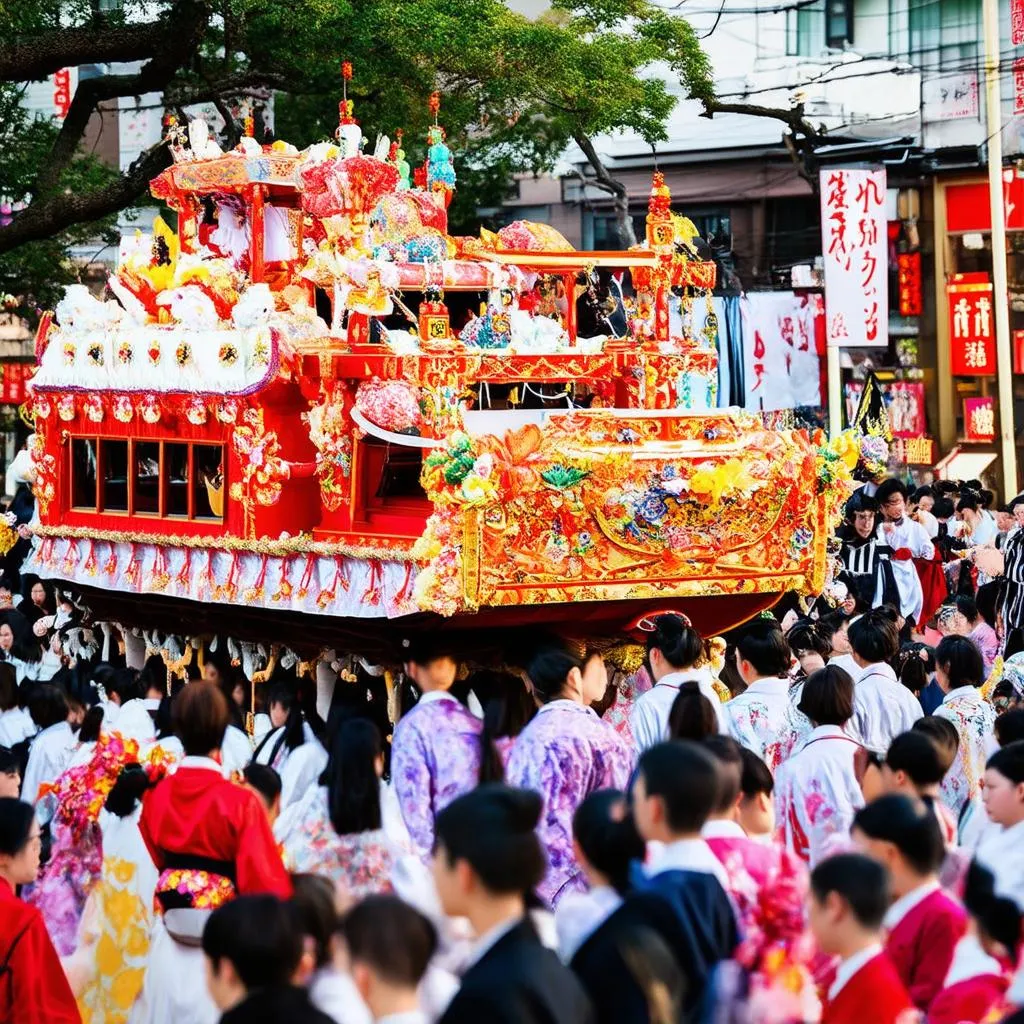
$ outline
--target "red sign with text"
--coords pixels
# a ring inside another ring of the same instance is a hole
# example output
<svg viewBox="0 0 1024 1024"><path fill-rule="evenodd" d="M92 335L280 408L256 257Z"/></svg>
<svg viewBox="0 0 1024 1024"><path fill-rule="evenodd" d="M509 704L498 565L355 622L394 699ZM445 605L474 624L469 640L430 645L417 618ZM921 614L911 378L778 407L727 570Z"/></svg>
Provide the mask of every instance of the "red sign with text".
<svg viewBox="0 0 1024 1024"><path fill-rule="evenodd" d="M1014 114L1024 113L1024 58L1019 57L1014 60L1013 67L1014 97Z"/></svg>
<svg viewBox="0 0 1024 1024"><path fill-rule="evenodd" d="M1011 45L1016 46L1024 44L1024 0L1010 0L1010 23Z"/></svg>
<svg viewBox="0 0 1024 1024"><path fill-rule="evenodd" d="M974 183L951 185L946 187L947 230L952 233L967 232L987 232L991 230L991 216L988 185L987 181ZM1024 178L1018 177L1015 168L1004 168L1003 175L1004 214L1007 230L1024 230Z"/></svg>
<svg viewBox="0 0 1024 1024"><path fill-rule="evenodd" d="M992 286L986 274L956 275L947 287L951 373L955 376L995 376L996 370Z"/></svg>
<svg viewBox="0 0 1024 1024"><path fill-rule="evenodd" d="M919 252L897 254L899 312L901 316L920 316L922 312L922 298L921 257Z"/></svg>
<svg viewBox="0 0 1024 1024"><path fill-rule="evenodd" d="M25 385L29 368L28 364L19 362L5 362L0 364L0 404L21 405L25 399Z"/></svg>
<svg viewBox="0 0 1024 1024"><path fill-rule="evenodd" d="M58 120L64 120L70 107L71 99L71 70L66 68L53 73L53 101L55 113Z"/></svg>
<svg viewBox="0 0 1024 1024"><path fill-rule="evenodd" d="M995 400L991 397L974 397L964 399L964 427L965 439L970 442L979 443L991 443L995 441L996 434L995 423Z"/></svg>

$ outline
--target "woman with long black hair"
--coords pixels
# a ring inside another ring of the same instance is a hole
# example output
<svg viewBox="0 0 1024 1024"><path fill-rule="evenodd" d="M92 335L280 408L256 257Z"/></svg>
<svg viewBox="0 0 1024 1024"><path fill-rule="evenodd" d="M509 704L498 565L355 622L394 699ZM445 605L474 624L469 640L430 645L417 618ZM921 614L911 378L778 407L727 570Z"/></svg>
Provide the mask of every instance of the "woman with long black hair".
<svg viewBox="0 0 1024 1024"><path fill-rule="evenodd" d="M380 732L370 720L356 717L348 719L340 725L331 748L330 759L317 787L307 794L303 802L282 815L274 831L283 847L286 865L291 871L323 875L344 886L346 892L354 898L391 889L390 874L395 860L408 851L408 845L394 839L394 811L387 815L382 778L384 767L384 748Z"/></svg>
<svg viewBox="0 0 1024 1024"><path fill-rule="evenodd" d="M603 696L607 686L607 671L599 653L585 652L582 660L561 646L551 645L536 652L526 669L539 710L514 743L506 771L508 785L538 791L545 800L538 833L546 849L549 867L537 894L554 906L564 893L586 889L585 877L574 855L572 825L574 813L587 796L598 789L626 789L633 765L633 752L614 728L601 720L589 705Z"/></svg>

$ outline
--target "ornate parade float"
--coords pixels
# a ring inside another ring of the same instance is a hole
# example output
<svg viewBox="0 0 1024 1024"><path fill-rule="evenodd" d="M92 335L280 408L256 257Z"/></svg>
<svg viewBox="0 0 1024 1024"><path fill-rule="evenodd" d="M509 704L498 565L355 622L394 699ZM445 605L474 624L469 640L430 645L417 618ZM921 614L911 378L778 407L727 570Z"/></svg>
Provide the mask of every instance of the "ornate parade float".
<svg viewBox="0 0 1024 1024"><path fill-rule="evenodd" d="M104 301L75 286L39 330L33 396L38 524L29 569L80 588L99 617L190 634L217 631L302 645L380 650L406 629L519 625L571 626L575 634L615 631L649 609L682 608L708 633L732 626L771 605L784 590L820 591L826 575L828 527L849 479L849 455L802 431L768 429L755 417L718 407L714 317L694 333L692 307L709 302L716 266L697 258L689 223L673 213L664 180L654 175L644 246L625 252L579 252L550 227L521 221L474 238L449 236L446 211L456 179L434 96L426 162L411 174L400 143L379 139L371 153L345 99L336 140L299 152L282 142L260 147L250 135L233 151L221 154L202 121L169 126L174 164L152 182L152 193L175 214L126 247Z"/></svg>

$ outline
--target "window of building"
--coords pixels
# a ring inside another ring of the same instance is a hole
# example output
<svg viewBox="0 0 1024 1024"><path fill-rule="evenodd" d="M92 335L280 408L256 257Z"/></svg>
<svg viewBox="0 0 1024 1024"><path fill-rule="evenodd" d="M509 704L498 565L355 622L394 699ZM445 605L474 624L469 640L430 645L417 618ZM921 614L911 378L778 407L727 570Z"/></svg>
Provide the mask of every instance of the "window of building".
<svg viewBox="0 0 1024 1024"><path fill-rule="evenodd" d="M819 54L825 45L825 15L824 0L818 0L818 2L787 11L787 55L812 56Z"/></svg>
<svg viewBox="0 0 1024 1024"><path fill-rule="evenodd" d="M980 54L980 41L982 33L980 0L942 0L941 4L932 0L909 0L908 19L910 60L933 71L959 71L970 70L970 65Z"/></svg>
<svg viewBox="0 0 1024 1024"><path fill-rule="evenodd" d="M827 47L841 50L853 42L853 0L826 0L825 37L825 43Z"/></svg>
<svg viewBox="0 0 1024 1024"><path fill-rule="evenodd" d="M99 438L72 438L70 463L72 508L76 511L181 519L191 521L221 521L223 517L224 473L223 467L224 445L173 441L127 440Z"/></svg>

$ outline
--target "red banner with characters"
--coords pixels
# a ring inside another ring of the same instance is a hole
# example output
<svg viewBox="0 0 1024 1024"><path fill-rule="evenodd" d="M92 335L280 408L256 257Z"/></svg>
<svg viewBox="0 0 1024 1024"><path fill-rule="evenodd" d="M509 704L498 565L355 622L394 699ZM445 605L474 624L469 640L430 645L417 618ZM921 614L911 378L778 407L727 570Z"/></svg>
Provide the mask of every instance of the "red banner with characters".
<svg viewBox="0 0 1024 1024"><path fill-rule="evenodd" d="M973 397L964 399L964 429L965 439L970 442L981 443L991 443L995 441L996 434L995 417L995 400L991 397Z"/></svg>
<svg viewBox="0 0 1024 1024"><path fill-rule="evenodd" d="M31 365L23 362L0 362L0 404L20 405L24 402L26 395L25 386Z"/></svg>
<svg viewBox="0 0 1024 1024"><path fill-rule="evenodd" d="M992 286L987 274L956 274L947 288L951 373L955 376L995 376L996 364Z"/></svg>

